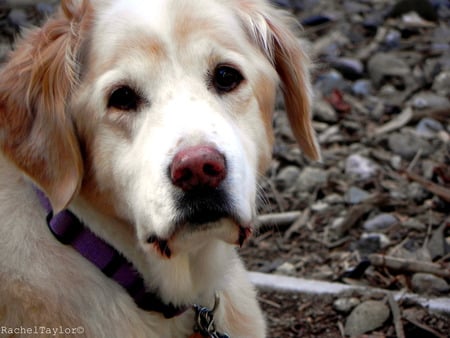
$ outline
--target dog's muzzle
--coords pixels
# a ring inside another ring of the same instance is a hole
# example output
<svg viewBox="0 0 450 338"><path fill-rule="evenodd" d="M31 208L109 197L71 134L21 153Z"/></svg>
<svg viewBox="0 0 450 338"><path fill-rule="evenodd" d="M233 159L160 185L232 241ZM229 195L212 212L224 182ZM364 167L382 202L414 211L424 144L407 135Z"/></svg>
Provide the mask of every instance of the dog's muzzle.
<svg viewBox="0 0 450 338"><path fill-rule="evenodd" d="M243 224L238 214L227 185L228 168L225 156L212 146L208 145L201 145L183 149L176 153L168 169L168 173L173 187L173 197L175 208L173 223L175 227L174 233L168 238L159 238L152 236L148 239L148 243L152 244L162 256L170 258L175 248L180 246L183 239L193 238L201 233L215 237L236 245L241 245L251 235L251 228L249 224Z"/></svg>
<svg viewBox="0 0 450 338"><path fill-rule="evenodd" d="M227 166L225 158L218 150L211 146L203 145L184 149L178 152L174 157L169 169L171 182L177 188L174 194L174 198L176 207L176 224L188 224L195 226L215 222L223 218L234 217L233 212L234 208L230 199L229 195L224 186L224 182L227 176Z"/></svg>

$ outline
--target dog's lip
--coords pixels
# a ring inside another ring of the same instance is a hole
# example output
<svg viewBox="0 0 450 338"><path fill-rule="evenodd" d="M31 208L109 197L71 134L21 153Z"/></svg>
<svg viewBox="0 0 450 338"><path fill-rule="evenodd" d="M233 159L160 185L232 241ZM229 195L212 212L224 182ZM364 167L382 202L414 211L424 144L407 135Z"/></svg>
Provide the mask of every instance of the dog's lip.
<svg viewBox="0 0 450 338"><path fill-rule="evenodd" d="M186 245L186 241L191 240L195 242L196 236L206 236L218 238L229 244L242 247L245 242L253 233L253 226L251 222L245 223L238 222L235 220L227 219L227 221L208 224L198 230L194 230L187 224L179 226L168 237L159 237L156 235L150 235L147 239L147 243L151 245L160 256L169 259L183 250L182 248Z"/></svg>

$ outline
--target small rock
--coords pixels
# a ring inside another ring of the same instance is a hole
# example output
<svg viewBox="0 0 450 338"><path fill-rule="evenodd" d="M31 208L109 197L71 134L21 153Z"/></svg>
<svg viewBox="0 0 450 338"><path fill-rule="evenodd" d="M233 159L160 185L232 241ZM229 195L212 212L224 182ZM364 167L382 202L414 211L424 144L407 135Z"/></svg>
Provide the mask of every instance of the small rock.
<svg viewBox="0 0 450 338"><path fill-rule="evenodd" d="M407 195L409 199L416 202L417 203L422 204L425 200L431 196L429 192L428 191L424 189L422 185L416 182L413 182L408 185L407 190Z"/></svg>
<svg viewBox="0 0 450 338"><path fill-rule="evenodd" d="M327 171L318 168L310 167L306 167L301 173L297 181L297 185L299 190L305 192L311 192L318 188L322 186L326 183L328 179L328 175Z"/></svg>
<svg viewBox="0 0 450 338"><path fill-rule="evenodd" d="M332 106L328 102L324 100L319 99L314 101L313 106L313 115L315 119L316 120L329 123L335 123L338 121L338 117L336 112Z"/></svg>
<svg viewBox="0 0 450 338"><path fill-rule="evenodd" d="M333 205L342 204L344 201L343 197L340 195L336 193L332 193L324 197L323 201L328 204Z"/></svg>
<svg viewBox="0 0 450 338"><path fill-rule="evenodd" d="M427 137L435 137L437 133L444 130L444 128L442 124L438 121L434 119L430 118L423 118L418 124L416 128L416 131L419 135Z"/></svg>
<svg viewBox="0 0 450 338"><path fill-rule="evenodd" d="M354 154L347 158L345 166L345 170L346 174L358 180L363 180L368 179L376 175L379 170L379 166L372 161L358 154Z"/></svg>
<svg viewBox="0 0 450 338"><path fill-rule="evenodd" d="M352 243L351 248L358 251L361 256L367 256L370 254L379 252L383 248L389 245L390 241L386 235L378 233L364 233L361 237L356 243Z"/></svg>
<svg viewBox="0 0 450 338"><path fill-rule="evenodd" d="M311 210L317 212L322 212L329 208L329 204L323 201L318 201L311 206Z"/></svg>
<svg viewBox="0 0 450 338"><path fill-rule="evenodd" d="M443 223L438 229L434 230L427 244L427 247L431 257L434 260L438 258L444 257L446 255L450 252L450 248L447 244L445 238L445 232L447 225L444 221Z"/></svg>
<svg viewBox="0 0 450 338"><path fill-rule="evenodd" d="M301 172L299 168L296 166L287 166L280 170L274 181L276 188L281 191L288 189L293 187Z"/></svg>
<svg viewBox="0 0 450 338"><path fill-rule="evenodd" d="M333 70L326 73L319 75L316 81L315 86L315 90L320 93L324 96L330 95L335 89L343 90L346 86L346 82L343 77L339 72Z"/></svg>
<svg viewBox="0 0 450 338"><path fill-rule="evenodd" d="M392 29L390 30L389 30L385 37L384 42L384 43L387 47L391 49L396 48L400 45L401 39L401 33L397 30Z"/></svg>
<svg viewBox="0 0 450 338"><path fill-rule="evenodd" d="M450 105L450 100L447 98L436 94L431 92L424 91L417 94L412 97L411 102L412 107L419 109L433 109L442 108L446 107Z"/></svg>
<svg viewBox="0 0 450 338"><path fill-rule="evenodd" d="M400 170L402 167L402 160L401 156L395 155L391 157L390 162L391 166L395 169Z"/></svg>
<svg viewBox="0 0 450 338"><path fill-rule="evenodd" d="M355 81L352 87L352 92L356 95L363 97L367 96L371 94L373 90L372 85L370 81L366 79L362 79Z"/></svg>
<svg viewBox="0 0 450 338"><path fill-rule="evenodd" d="M326 15L318 14L320 15L316 15L310 16L306 18L301 21L302 26L316 26L320 25L333 21L333 18L327 15Z"/></svg>
<svg viewBox="0 0 450 338"><path fill-rule="evenodd" d="M429 155L433 151L431 146L428 141L424 139L415 133L407 131L403 131L399 133L394 133L389 136L388 141L388 145L391 150L396 154L407 160L412 160L420 150L423 156Z"/></svg>
<svg viewBox="0 0 450 338"><path fill-rule="evenodd" d="M392 77L394 76L402 78L410 74L410 68L406 62L399 58L398 54L392 53L377 53L369 59L368 64L368 71L371 78L373 82L376 86L380 86L385 78L386 77Z"/></svg>
<svg viewBox="0 0 450 338"><path fill-rule="evenodd" d="M353 336L357 336L381 327L384 323L390 316L390 311L388 307L383 302L379 301L370 300L364 302L360 304L355 308L353 310L346 320L344 331L346 335Z"/></svg>
<svg viewBox="0 0 450 338"><path fill-rule="evenodd" d="M346 203L351 204L358 204L369 198L370 194L366 191L354 186L353 186L349 188L344 197Z"/></svg>
<svg viewBox="0 0 450 338"><path fill-rule="evenodd" d="M411 286L414 291L423 294L432 295L436 295L444 293L450 291L450 287L444 279L431 274L423 273L417 273L412 276L411 282Z"/></svg>
<svg viewBox="0 0 450 338"><path fill-rule="evenodd" d="M416 230L421 231L427 230L426 229L426 225L422 222L414 218L411 218L402 223L403 226L407 228Z"/></svg>
<svg viewBox="0 0 450 338"><path fill-rule="evenodd" d="M437 76L434 81L432 88L437 94L445 97L449 97L450 95L450 71L444 71Z"/></svg>
<svg viewBox="0 0 450 338"><path fill-rule="evenodd" d="M398 223L398 219L392 215L390 214L383 213L376 216L375 217L368 220L363 224L363 228L368 231L377 231L384 230L388 228L393 225Z"/></svg>
<svg viewBox="0 0 450 338"><path fill-rule="evenodd" d="M12 9L9 14L8 17L9 20L14 26L19 27L25 26L28 25L28 21L26 12L24 10L20 9Z"/></svg>
<svg viewBox="0 0 450 338"><path fill-rule="evenodd" d="M337 311L338 312L346 314L348 313L358 305L360 304L360 300L358 298L352 297L348 297L350 298L340 298L336 299L333 303L333 309Z"/></svg>
<svg viewBox="0 0 450 338"><path fill-rule="evenodd" d="M364 72L364 67L360 60L351 58L346 58L340 57L342 58L337 58L330 61L330 65L335 69L341 73L344 77L351 80L355 80L361 78Z"/></svg>
<svg viewBox="0 0 450 338"><path fill-rule="evenodd" d="M275 272L279 274L290 276L294 275L296 270L294 265L293 264L288 262L284 262L284 263L280 265L276 268Z"/></svg>

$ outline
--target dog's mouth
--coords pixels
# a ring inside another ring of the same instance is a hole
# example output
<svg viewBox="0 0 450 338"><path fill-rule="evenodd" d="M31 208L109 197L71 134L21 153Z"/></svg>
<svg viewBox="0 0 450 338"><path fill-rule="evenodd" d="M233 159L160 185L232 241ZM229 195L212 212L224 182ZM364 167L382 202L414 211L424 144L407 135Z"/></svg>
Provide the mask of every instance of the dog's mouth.
<svg viewBox="0 0 450 338"><path fill-rule="evenodd" d="M239 216L233 203L228 197L227 193L221 189L197 189L175 196L176 216L173 221L173 230L170 234L163 237L152 235L148 237L147 242L152 245L158 254L165 258L169 258L181 252L186 252L202 246L214 239L217 239L233 245L242 246L252 233L253 229L251 222L242 220Z"/></svg>
<svg viewBox="0 0 450 338"><path fill-rule="evenodd" d="M204 226L193 228L191 224L186 224L178 228L167 238L160 238L153 235L148 238L147 241L161 257L169 259L182 252L187 252L194 250L211 241L212 239L221 240L231 245L235 245L241 247L253 232L253 227L241 225L230 219L223 219L216 223L205 224Z"/></svg>

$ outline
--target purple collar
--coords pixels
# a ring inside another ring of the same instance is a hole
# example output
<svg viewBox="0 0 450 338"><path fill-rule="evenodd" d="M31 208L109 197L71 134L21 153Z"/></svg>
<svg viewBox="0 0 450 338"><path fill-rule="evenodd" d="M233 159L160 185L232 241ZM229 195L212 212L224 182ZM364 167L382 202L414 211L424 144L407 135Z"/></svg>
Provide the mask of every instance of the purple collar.
<svg viewBox="0 0 450 338"><path fill-rule="evenodd" d="M165 318L172 318L185 312L188 307L176 307L171 304L166 304L154 293L147 291L143 279L130 262L114 248L92 232L70 211L66 210L54 215L49 201L42 191L36 189L41 204L45 209L47 213L47 222L49 229L58 241L66 245L70 245L85 258L101 270L104 274L118 283L125 289L135 302L138 307L146 311L155 311L163 314Z"/></svg>

